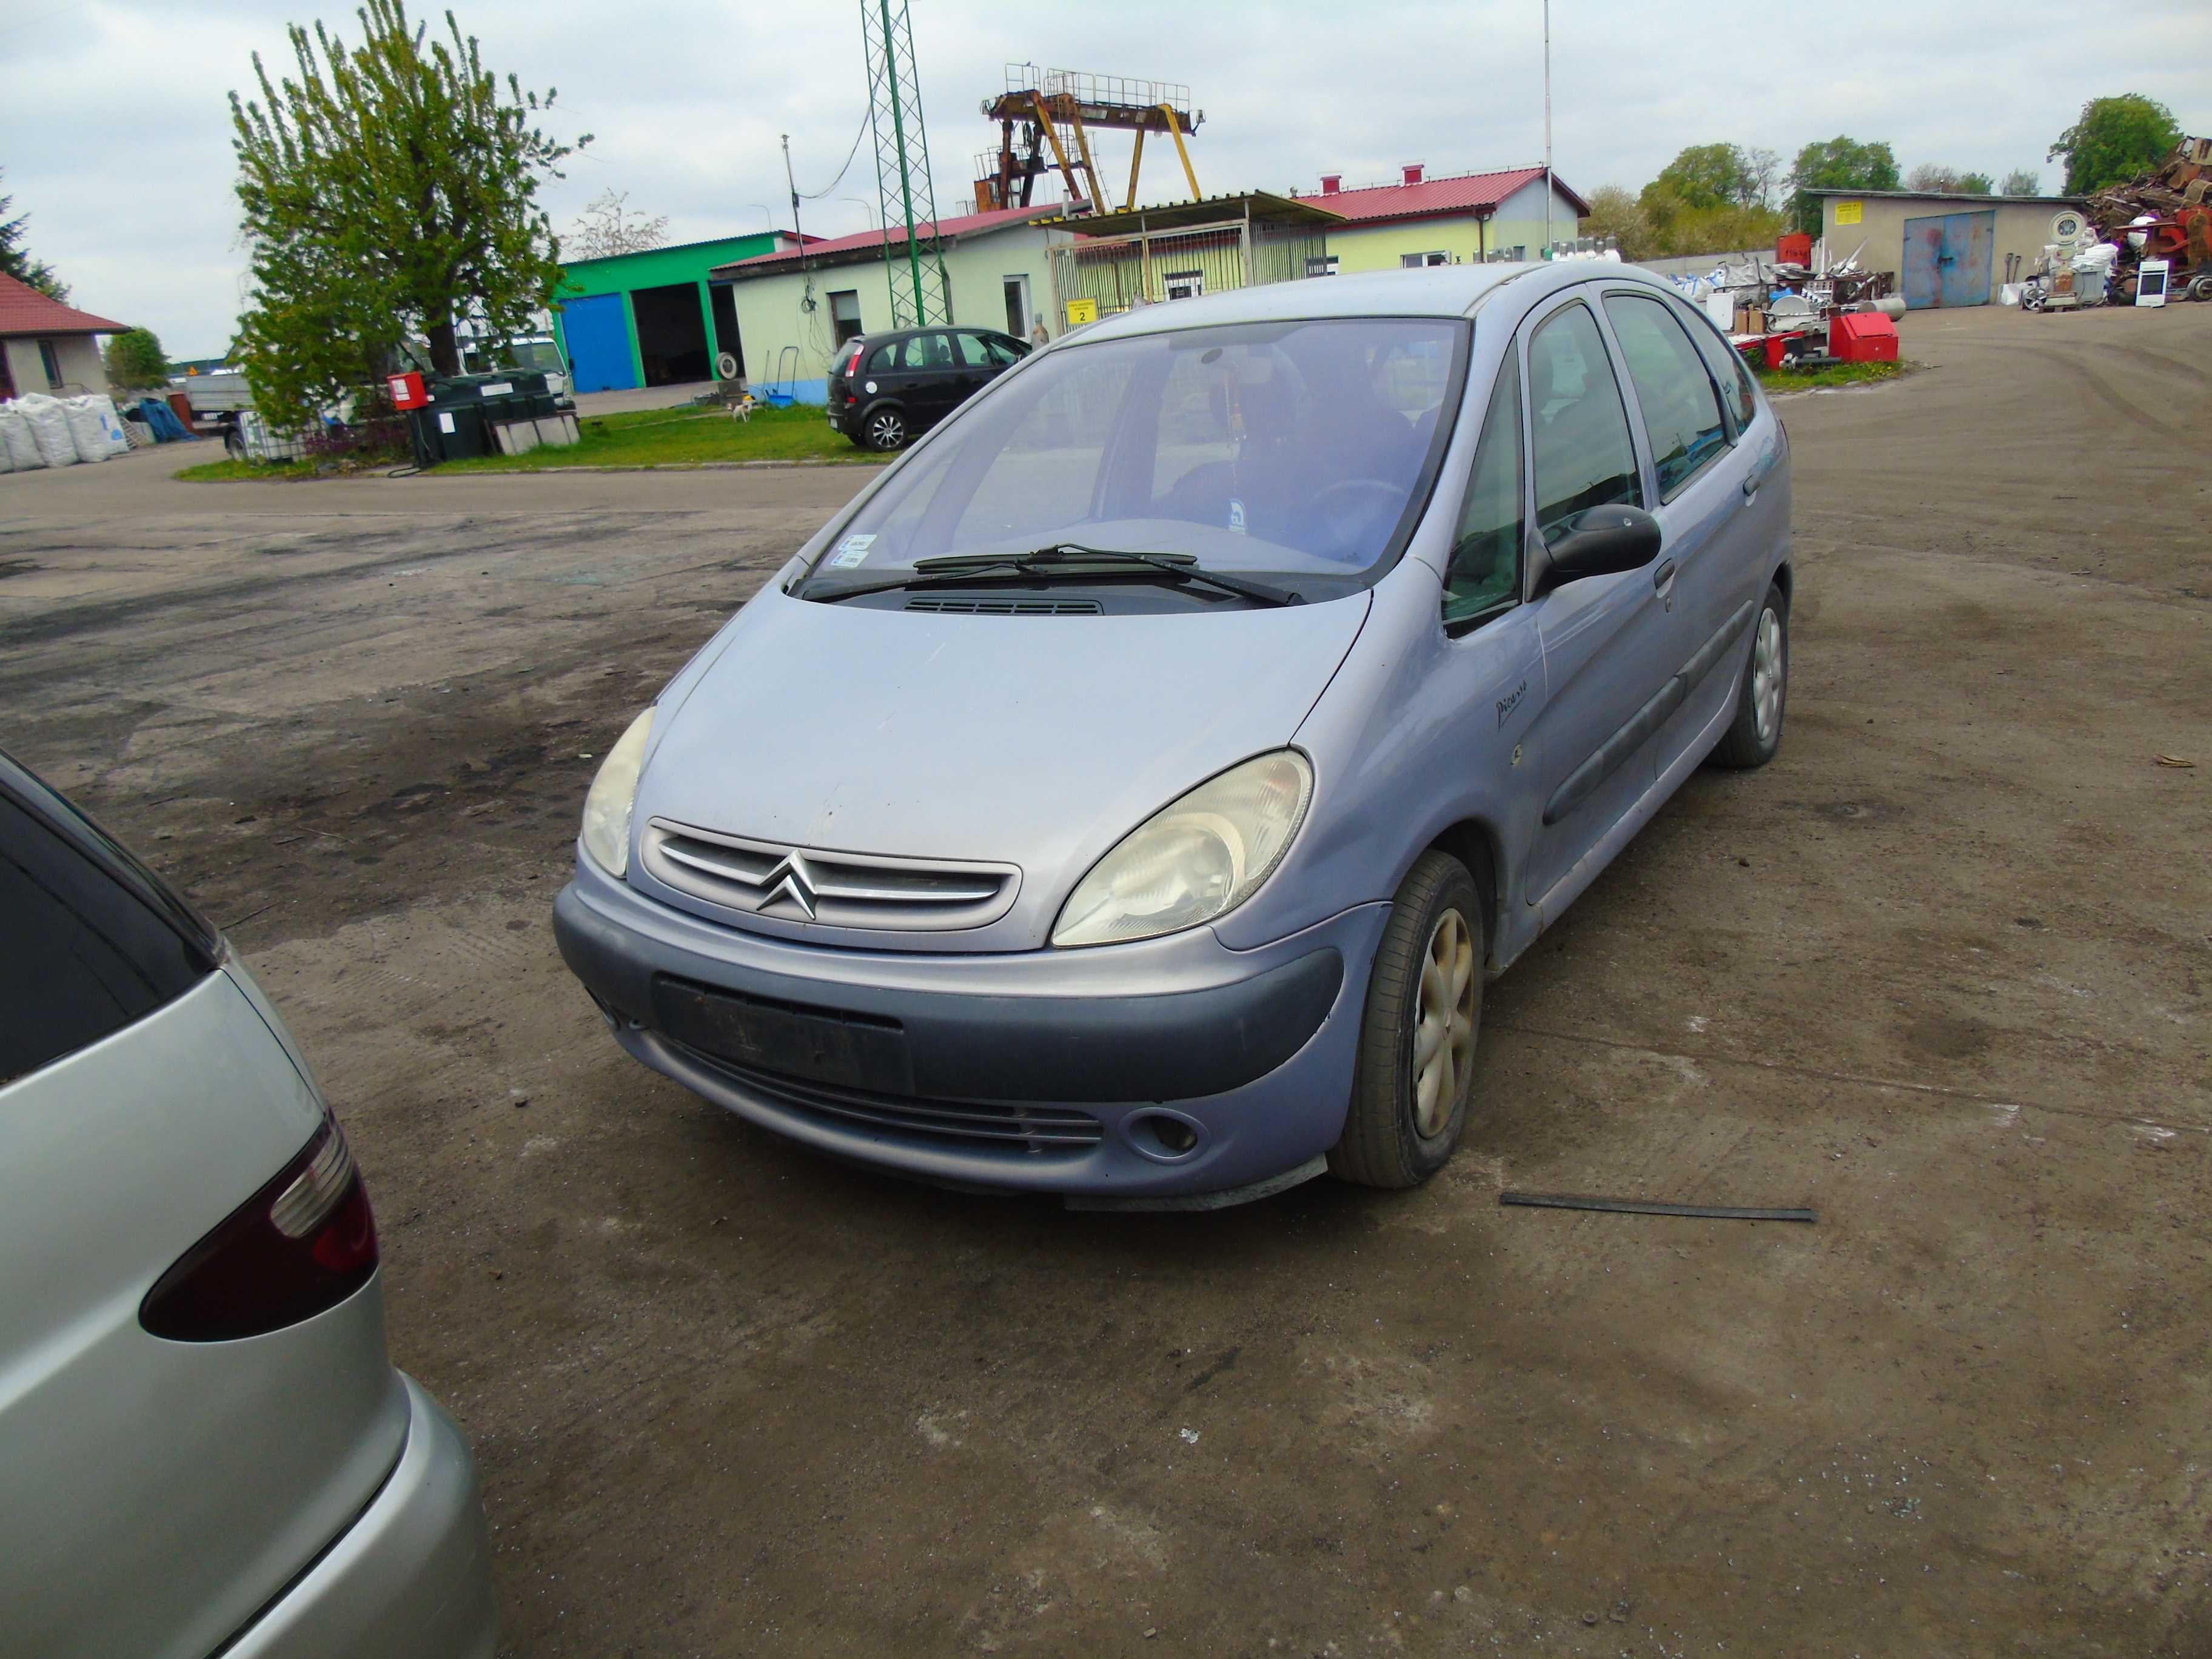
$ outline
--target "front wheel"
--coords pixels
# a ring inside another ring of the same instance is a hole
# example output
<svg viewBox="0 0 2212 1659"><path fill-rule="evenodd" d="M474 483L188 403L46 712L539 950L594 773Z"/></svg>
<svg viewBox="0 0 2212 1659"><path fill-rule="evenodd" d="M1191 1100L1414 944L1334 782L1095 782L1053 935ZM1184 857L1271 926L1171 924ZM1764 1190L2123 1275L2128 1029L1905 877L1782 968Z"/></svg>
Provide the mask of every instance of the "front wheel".
<svg viewBox="0 0 2212 1659"><path fill-rule="evenodd" d="M894 453L907 442L909 434L907 418L900 410L884 407L872 411L866 416L863 428L866 447L878 453Z"/></svg>
<svg viewBox="0 0 2212 1659"><path fill-rule="evenodd" d="M1331 1173L1358 1184L1391 1188L1416 1187L1445 1166L1461 1138L1466 1120L1480 1013L1486 943L1484 911L1474 878L1458 860L1434 850L1424 854L1401 884L1376 957L1368 988L1352 1095L1342 1137L1328 1156Z"/></svg>
<svg viewBox="0 0 2212 1659"><path fill-rule="evenodd" d="M1713 753L1715 761L1724 767L1747 770L1767 764L1779 749L1786 708L1789 659L1788 602L1779 586L1771 584L1753 628L1753 643L1740 686L1735 718Z"/></svg>

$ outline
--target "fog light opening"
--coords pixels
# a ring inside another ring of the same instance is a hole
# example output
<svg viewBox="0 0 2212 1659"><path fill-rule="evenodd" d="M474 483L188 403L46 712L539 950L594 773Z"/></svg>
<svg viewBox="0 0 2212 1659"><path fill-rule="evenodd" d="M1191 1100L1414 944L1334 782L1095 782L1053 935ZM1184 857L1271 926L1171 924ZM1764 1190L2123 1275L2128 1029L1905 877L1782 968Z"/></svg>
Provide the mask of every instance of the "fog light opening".
<svg viewBox="0 0 2212 1659"><path fill-rule="evenodd" d="M1139 1133L1149 1139L1165 1156L1180 1158L1196 1149L1199 1138L1196 1128L1180 1119L1162 1115L1147 1115L1139 1120Z"/></svg>

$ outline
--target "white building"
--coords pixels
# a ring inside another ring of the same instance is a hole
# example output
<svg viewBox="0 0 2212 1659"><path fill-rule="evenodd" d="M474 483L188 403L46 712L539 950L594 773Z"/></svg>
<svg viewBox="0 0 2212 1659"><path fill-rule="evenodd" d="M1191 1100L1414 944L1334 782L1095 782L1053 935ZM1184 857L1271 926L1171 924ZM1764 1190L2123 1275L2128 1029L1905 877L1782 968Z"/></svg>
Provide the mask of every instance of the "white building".
<svg viewBox="0 0 2212 1659"><path fill-rule="evenodd" d="M125 332L127 325L83 312L52 299L15 278L0 274L0 398L33 393L69 395L109 391L97 336Z"/></svg>

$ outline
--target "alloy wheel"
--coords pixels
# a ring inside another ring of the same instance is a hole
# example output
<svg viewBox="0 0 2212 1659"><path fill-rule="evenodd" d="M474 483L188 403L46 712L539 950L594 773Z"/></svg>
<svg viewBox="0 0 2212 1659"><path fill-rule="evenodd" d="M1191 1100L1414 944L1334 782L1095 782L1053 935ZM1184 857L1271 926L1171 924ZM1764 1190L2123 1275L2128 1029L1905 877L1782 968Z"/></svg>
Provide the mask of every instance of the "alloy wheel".
<svg viewBox="0 0 2212 1659"><path fill-rule="evenodd" d="M1445 1132L1469 1074L1475 1037L1476 967L1471 934L1459 910L1447 908L1437 921L1422 958L1413 1042L1415 1125L1421 1136L1431 1139Z"/></svg>
<svg viewBox="0 0 2212 1659"><path fill-rule="evenodd" d="M1778 726L1783 690L1783 638L1780 620L1775 611L1769 607L1761 612L1754 648L1752 672L1753 706L1758 738L1762 745L1772 743Z"/></svg>
<svg viewBox="0 0 2212 1659"><path fill-rule="evenodd" d="M903 419L895 412L884 411L871 417L867 428L872 447L879 451L889 451L899 447L904 441L906 429Z"/></svg>

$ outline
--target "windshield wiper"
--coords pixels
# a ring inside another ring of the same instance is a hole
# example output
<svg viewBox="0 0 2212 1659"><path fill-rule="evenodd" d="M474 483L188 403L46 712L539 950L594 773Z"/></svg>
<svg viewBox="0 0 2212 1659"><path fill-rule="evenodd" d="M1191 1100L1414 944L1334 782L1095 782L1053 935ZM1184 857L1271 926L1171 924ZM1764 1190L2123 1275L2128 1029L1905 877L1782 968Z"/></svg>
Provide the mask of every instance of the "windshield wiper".
<svg viewBox="0 0 2212 1659"><path fill-rule="evenodd" d="M1005 572L1039 581L1077 581L1097 572L1098 567L1150 569L1180 583L1194 580L1259 603L1279 606L1304 603L1301 593L1200 567L1194 555L1181 553L1146 553L1094 548L1075 543L1059 543L1020 554L943 556L916 561L914 577L870 583L809 596L827 603L893 590L957 585Z"/></svg>

